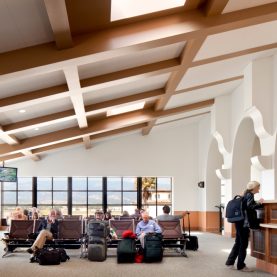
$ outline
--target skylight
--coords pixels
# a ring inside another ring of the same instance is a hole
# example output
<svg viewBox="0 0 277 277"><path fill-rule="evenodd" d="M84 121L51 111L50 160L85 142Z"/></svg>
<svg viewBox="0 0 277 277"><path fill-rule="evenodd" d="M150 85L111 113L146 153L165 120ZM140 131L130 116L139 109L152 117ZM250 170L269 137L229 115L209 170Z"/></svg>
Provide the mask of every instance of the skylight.
<svg viewBox="0 0 277 277"><path fill-rule="evenodd" d="M145 104L145 102L138 102L140 103L131 104L126 106L122 106L117 108L112 109L108 111L107 112L107 116L111 116L119 114L126 113L131 111L140 110L138 109L143 109L143 108Z"/></svg>
<svg viewBox="0 0 277 277"><path fill-rule="evenodd" d="M111 7L111 21L114 21L126 18L128 18L141 15L159 11L173 8L181 6L183 6L186 0L112 0Z"/></svg>

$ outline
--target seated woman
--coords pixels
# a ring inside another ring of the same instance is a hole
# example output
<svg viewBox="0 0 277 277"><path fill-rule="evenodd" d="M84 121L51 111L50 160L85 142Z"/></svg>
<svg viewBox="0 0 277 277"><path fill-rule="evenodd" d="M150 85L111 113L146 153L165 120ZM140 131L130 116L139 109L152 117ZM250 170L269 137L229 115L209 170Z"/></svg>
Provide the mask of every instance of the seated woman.
<svg viewBox="0 0 277 277"><path fill-rule="evenodd" d="M38 230L39 234L31 247L27 249L27 253L34 254L37 249L42 249L47 239L52 239L57 237L58 231L58 222L57 217L56 210L52 209L46 219L43 220L40 225ZM34 258L32 255L30 261L30 262L34 262Z"/></svg>

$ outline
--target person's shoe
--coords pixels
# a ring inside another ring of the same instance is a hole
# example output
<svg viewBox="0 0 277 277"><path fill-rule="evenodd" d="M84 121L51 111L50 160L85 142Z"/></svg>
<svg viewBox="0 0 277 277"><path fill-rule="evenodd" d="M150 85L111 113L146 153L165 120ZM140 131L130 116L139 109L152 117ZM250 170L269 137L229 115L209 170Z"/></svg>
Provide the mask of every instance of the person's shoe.
<svg viewBox="0 0 277 277"><path fill-rule="evenodd" d="M33 254L35 252L31 249L33 248L28 248L27 251L29 254Z"/></svg>
<svg viewBox="0 0 277 277"><path fill-rule="evenodd" d="M35 257L33 255L30 259L30 263L34 263L35 261Z"/></svg>
<svg viewBox="0 0 277 277"><path fill-rule="evenodd" d="M245 267L240 270L240 271L245 272L252 272L255 270L248 268L246 265Z"/></svg>
<svg viewBox="0 0 277 277"><path fill-rule="evenodd" d="M227 265L227 268L232 270L236 270L235 266L233 265Z"/></svg>

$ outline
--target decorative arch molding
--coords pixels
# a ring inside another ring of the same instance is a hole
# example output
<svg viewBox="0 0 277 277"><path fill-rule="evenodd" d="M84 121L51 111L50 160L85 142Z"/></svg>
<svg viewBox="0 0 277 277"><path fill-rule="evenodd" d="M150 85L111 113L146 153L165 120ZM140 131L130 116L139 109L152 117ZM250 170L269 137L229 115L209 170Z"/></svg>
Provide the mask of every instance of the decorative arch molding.
<svg viewBox="0 0 277 277"><path fill-rule="evenodd" d="M219 151L224 157L230 155L230 152L228 152L224 144L223 136L217 131L216 130L213 134L213 137L217 140L218 146Z"/></svg>
<svg viewBox="0 0 277 277"><path fill-rule="evenodd" d="M271 135L265 130L263 122L263 117L261 113L257 108L258 107L253 106L246 111L246 117L250 117L252 120L254 125L254 129L257 136L261 139L265 139L269 137L271 137Z"/></svg>
<svg viewBox="0 0 277 277"><path fill-rule="evenodd" d="M255 166L258 170L262 171L263 170L267 170L272 169L273 165L273 155L263 156L259 155L261 156L255 156L251 158L251 162L253 166Z"/></svg>
<svg viewBox="0 0 277 277"><path fill-rule="evenodd" d="M226 168L228 169L216 169L216 174L219 179L223 181L228 180L231 178L231 168Z"/></svg>

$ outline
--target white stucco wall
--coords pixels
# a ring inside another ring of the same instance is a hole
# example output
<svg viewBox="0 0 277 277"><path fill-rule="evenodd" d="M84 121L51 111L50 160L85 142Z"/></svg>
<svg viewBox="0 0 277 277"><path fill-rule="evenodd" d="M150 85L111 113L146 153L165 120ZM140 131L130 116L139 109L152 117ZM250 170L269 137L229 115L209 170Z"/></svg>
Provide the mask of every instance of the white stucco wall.
<svg viewBox="0 0 277 277"><path fill-rule="evenodd" d="M199 189L197 186L199 179L198 133L199 129L198 123L185 124L179 123L154 128L150 135L146 136L140 134L131 134L102 142L96 143L92 149L86 150L80 145L73 148L65 149L49 154L45 155L41 161L35 162L28 159L20 160L8 164L17 167L19 176L126 176L172 176L174 179L174 189L173 194L174 210L199 210L201 205L198 200L199 198ZM203 125L210 123L208 119Z"/></svg>

